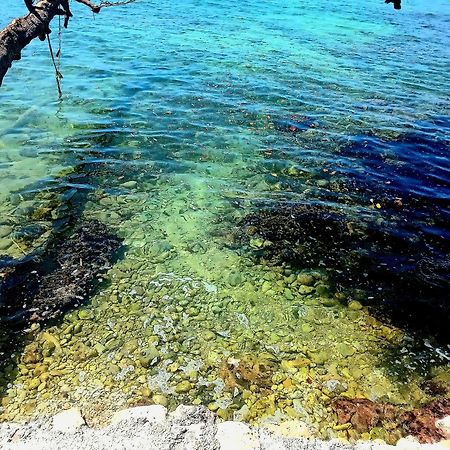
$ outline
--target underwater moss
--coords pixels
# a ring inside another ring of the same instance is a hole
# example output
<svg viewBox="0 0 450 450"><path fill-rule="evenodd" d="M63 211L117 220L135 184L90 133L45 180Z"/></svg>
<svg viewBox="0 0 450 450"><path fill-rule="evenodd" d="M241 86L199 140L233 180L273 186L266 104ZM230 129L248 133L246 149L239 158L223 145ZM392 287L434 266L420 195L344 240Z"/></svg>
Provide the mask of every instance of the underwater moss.
<svg viewBox="0 0 450 450"><path fill-rule="evenodd" d="M49 242L46 250L37 257L28 256L22 260L0 259L1 282L0 286L1 312L2 321L13 317L16 321L20 316L35 320L41 320L55 317L60 314L68 307L74 305L80 305L86 298L94 282L97 282L99 275L109 267L121 244L121 240L109 232L104 224L97 221L84 221L79 224L67 238L63 235Z"/></svg>
<svg viewBox="0 0 450 450"><path fill-rule="evenodd" d="M255 253L253 242L259 240L271 243L256 250L256 254L275 263L288 262L298 267L324 268L332 278L335 286L343 286L356 292L362 288L373 301L369 305L378 307L378 311L394 320L413 326L422 332L429 333L446 340L448 336L447 316L450 311L450 305L446 299L448 291L447 272L450 268L450 259L431 252L429 247L398 233L395 227L385 227L376 220L369 217L355 217L350 214L332 207L291 203L279 203L267 208L262 207L247 215L242 222L240 239ZM431 323L432 330L426 326Z"/></svg>

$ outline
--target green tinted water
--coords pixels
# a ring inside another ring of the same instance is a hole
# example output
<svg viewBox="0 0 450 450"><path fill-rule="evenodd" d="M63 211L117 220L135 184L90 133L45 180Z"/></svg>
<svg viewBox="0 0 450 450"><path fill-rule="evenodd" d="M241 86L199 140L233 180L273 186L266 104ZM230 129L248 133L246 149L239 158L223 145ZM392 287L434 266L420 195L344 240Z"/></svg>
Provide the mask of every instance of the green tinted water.
<svg viewBox="0 0 450 450"><path fill-rule="evenodd" d="M235 5L227 15L222 4L196 5L196 14L163 1L149 19L129 9L134 28L116 30L114 38L101 37L113 29L117 11L81 25L91 41L81 55L75 46L76 31L66 38L64 99L57 103L51 84L51 71L46 57L37 47L15 68L1 94L4 107L1 117L1 218L3 231L1 252L18 259L46 240L55 222L72 216L102 221L124 239L124 254L102 278L100 286L84 306L70 311L56 323L32 326L19 342L4 329L1 416L2 420L21 420L79 405L91 424L100 424L126 405L160 403L172 408L181 403L205 404L223 419L235 418L252 422L303 419L320 437L350 436L337 427L330 403L339 396L394 403L408 410L434 398L422 385L428 379L449 381L444 352L415 339L408 332L378 321L362 306L368 294L358 298L333 290L324 268L272 265L236 245L235 235L241 221L260 200L297 199L315 202L317 193L329 189L321 175L325 163L334 158L335 137L372 127L386 137L429 114L443 113L436 100L446 85L437 66L425 63L424 74L405 63L400 81L386 78L386 72L398 75L396 58L386 53L381 44L400 30L407 37L416 16L402 20L377 5L368 7L366 22L353 7L331 12L321 3L310 11L286 5ZM273 130L272 117L318 114L320 125L294 139ZM434 24L429 43L443 53L438 19L430 19L419 7L410 13ZM395 439L399 434L376 428L364 437ZM295 189L282 184L294 168L303 170L304 177L295 176ZM20 81L37 84L36 98L27 99ZM432 89L423 84L428 72L439 73ZM19 231L31 224L37 227L25 239ZM47 77L37 78L32 67L46 68ZM397 82L409 84L413 76L416 88L398 89ZM255 251L265 243L252 242ZM417 55L425 50L418 42Z"/></svg>

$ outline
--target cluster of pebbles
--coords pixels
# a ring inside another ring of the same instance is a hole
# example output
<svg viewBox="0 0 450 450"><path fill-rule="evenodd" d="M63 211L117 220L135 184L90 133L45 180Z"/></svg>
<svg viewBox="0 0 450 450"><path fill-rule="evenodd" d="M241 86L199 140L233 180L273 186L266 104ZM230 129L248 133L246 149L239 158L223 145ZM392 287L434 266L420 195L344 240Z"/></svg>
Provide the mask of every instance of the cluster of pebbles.
<svg viewBox="0 0 450 450"><path fill-rule="evenodd" d="M102 278L95 294L86 305L66 313L57 321L45 325L34 324L29 328L12 353L4 358L0 379L3 388L0 415L2 421L18 421L48 415L76 405L82 408L88 422L93 425L105 423L115 411L126 406L157 404L173 409L181 404L204 405L223 420L235 419L248 422L302 420L320 438L381 439L393 443L401 437L400 430L377 426L363 433L338 423L332 404L336 398L362 398L389 403L408 409L425 403L433 397L423 386L422 368L434 357L433 349L419 355L412 350L413 341L401 330L380 322L370 315L361 298L353 298L332 288L324 271L297 269L286 264L274 265L231 248L225 232L216 232L238 218L235 208L225 201L211 205L210 193L176 179L171 182L161 181L158 187L127 182L122 188L129 195L116 195L99 191L86 202L83 214L86 220L99 219L123 238L124 255ZM448 378L446 367L437 366L427 376L440 382ZM2 350L9 345L12 336L2 335ZM255 241L249 244L258 250L262 243ZM218 215L227 220L217 224Z"/></svg>

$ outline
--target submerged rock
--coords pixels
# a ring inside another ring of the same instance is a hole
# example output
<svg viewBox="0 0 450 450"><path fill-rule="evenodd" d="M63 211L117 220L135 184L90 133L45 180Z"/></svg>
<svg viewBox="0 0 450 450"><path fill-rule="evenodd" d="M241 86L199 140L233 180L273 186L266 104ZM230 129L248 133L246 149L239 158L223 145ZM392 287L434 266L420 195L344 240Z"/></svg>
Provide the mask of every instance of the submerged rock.
<svg viewBox="0 0 450 450"><path fill-rule="evenodd" d="M155 364L158 360L160 356L160 354L156 347L151 345L143 352L139 359L139 361L142 367L147 368L148 368Z"/></svg>
<svg viewBox="0 0 450 450"><path fill-rule="evenodd" d="M0 250L7 250L11 247L12 243L13 242L9 239L4 238L0 238Z"/></svg>
<svg viewBox="0 0 450 450"><path fill-rule="evenodd" d="M445 429L438 426L437 421L450 415L450 399L442 399L433 402L423 407L407 412L400 417L400 420L405 430L417 438L422 443L430 443L437 442L447 437Z"/></svg>
<svg viewBox="0 0 450 450"><path fill-rule="evenodd" d="M189 381L185 380L183 381L182 381L176 385L175 390L176 393L185 393L189 392L192 387L192 385Z"/></svg>
<svg viewBox="0 0 450 450"><path fill-rule="evenodd" d="M0 225L0 238L4 238L8 236L12 233L13 230L12 227L11 227L7 225Z"/></svg>
<svg viewBox="0 0 450 450"><path fill-rule="evenodd" d="M79 304L86 298L94 284L98 282L98 278L111 264L114 256L121 245L121 239L109 232L104 224L97 221L84 221L76 228L69 237L58 236L50 243L41 255L32 255L21 260L13 260L6 258L0 259L0 272L1 276L0 291L0 313L3 320L10 318L32 318L36 320L54 317L62 313L64 309L75 304ZM79 313L89 315L87 311Z"/></svg>
<svg viewBox="0 0 450 450"><path fill-rule="evenodd" d="M136 187L138 183L136 182L138 181L131 180L126 182L125 182L121 184L121 187L128 189L132 189Z"/></svg>
<svg viewBox="0 0 450 450"><path fill-rule="evenodd" d="M312 275L303 273L299 273L297 277L298 282L300 285L311 286L314 284L315 280L315 279Z"/></svg>
<svg viewBox="0 0 450 450"><path fill-rule="evenodd" d="M348 308L351 310L361 310L363 307L361 303L355 300L353 300L348 303Z"/></svg>

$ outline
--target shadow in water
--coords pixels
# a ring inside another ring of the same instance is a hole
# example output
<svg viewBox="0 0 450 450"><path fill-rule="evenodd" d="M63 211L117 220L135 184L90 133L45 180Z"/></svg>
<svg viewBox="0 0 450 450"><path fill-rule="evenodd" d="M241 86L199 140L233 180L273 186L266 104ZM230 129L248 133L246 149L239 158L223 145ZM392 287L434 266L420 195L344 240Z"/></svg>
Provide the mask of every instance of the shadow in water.
<svg viewBox="0 0 450 450"><path fill-rule="evenodd" d="M0 364L0 397L6 392L9 384L13 382L18 373L18 366L23 349L28 344L33 343L22 357L22 361L37 363L50 354L59 344L50 338L42 343L34 342L35 332L58 322L63 313L70 308L78 306L87 301L94 294L101 284L101 276L121 255L122 240L110 232L104 224L95 220L83 220L80 215L75 215L66 222L63 229L55 228L43 246L20 259L14 259L0 256L0 354L2 356Z"/></svg>
<svg viewBox="0 0 450 450"><path fill-rule="evenodd" d="M450 340L448 321L450 306L450 168L448 161L448 144L445 139L436 137L435 133L422 131L402 134L392 141L368 134L351 138L349 143L340 147L334 165L327 172L334 188L320 191L318 197L301 202L279 201L275 203L261 202L243 221L244 243L256 238L266 242L258 252L260 256L279 262L287 261L302 268L326 268L337 288L350 290L363 289L367 303L373 313L426 337L433 336L446 345Z"/></svg>
<svg viewBox="0 0 450 450"><path fill-rule="evenodd" d="M19 360L38 363L45 357L45 352L51 352L58 343L54 343L50 336L49 341L35 342L35 332L58 323L64 312L88 301L102 285L102 274L123 256L122 239L116 235L103 223L97 220L86 220L83 215L86 204L106 176L113 177L108 164L97 163L93 164L85 160L90 154L85 154L82 159L74 168L57 179L28 186L19 193L11 194L20 198L19 207L23 202L34 201L35 206L26 210L26 214L18 217L21 227L15 227L14 236L21 245L28 250L23 257L13 258L0 254L0 398L17 376ZM37 233L23 232L37 227ZM34 239L38 235L46 235L46 239ZM26 354L22 355L24 347L30 343ZM123 174L122 181L127 181L127 174Z"/></svg>

